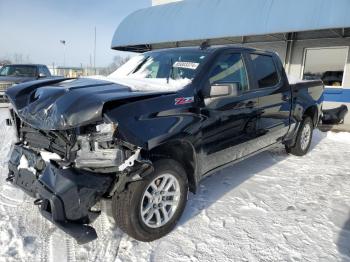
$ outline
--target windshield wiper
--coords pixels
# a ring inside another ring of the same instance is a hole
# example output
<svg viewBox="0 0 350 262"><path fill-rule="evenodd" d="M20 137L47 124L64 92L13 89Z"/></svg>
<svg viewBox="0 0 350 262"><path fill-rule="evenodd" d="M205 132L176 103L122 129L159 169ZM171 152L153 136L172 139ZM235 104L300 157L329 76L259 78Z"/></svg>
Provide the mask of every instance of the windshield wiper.
<svg viewBox="0 0 350 262"><path fill-rule="evenodd" d="M167 78L167 82L169 85L170 77L172 76L173 72L173 67L174 69L173 64L173 60L174 59L170 58L170 65L171 65L169 73Z"/></svg>
<svg viewBox="0 0 350 262"><path fill-rule="evenodd" d="M146 57L132 72L127 75L133 74L140 70L143 65L148 61L150 57Z"/></svg>

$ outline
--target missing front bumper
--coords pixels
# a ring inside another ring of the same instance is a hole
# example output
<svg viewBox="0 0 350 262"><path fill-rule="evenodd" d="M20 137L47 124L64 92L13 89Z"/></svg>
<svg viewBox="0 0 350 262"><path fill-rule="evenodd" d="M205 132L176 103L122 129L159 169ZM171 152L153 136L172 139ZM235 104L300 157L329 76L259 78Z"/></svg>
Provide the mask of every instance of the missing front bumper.
<svg viewBox="0 0 350 262"><path fill-rule="evenodd" d="M54 163L45 163L37 152L15 145L9 162L9 174L7 180L11 182L23 190L32 197L36 198L35 204L39 206L41 214L67 233L76 239L78 243L82 244L93 240L97 238L96 231L91 227L87 225L96 219L100 212L92 211L91 209L109 189L114 179L111 175L93 173L88 171L71 168L63 169L56 167ZM22 164L26 161L26 165Z"/></svg>

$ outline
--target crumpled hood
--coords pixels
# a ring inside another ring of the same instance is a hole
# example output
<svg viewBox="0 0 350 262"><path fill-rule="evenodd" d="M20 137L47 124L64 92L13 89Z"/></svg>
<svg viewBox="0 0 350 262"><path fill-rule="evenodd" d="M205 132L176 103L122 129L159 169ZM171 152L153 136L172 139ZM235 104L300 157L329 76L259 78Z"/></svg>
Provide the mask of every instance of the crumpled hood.
<svg viewBox="0 0 350 262"><path fill-rule="evenodd" d="M46 130L64 130L73 128L102 120L103 107L107 102L123 100L127 102L128 100L133 101L170 93L168 92L137 92L133 91L128 87L115 83L99 80L83 78L76 79L58 78L60 79L42 80L17 85L7 90L6 94L18 115L23 121L36 128Z"/></svg>

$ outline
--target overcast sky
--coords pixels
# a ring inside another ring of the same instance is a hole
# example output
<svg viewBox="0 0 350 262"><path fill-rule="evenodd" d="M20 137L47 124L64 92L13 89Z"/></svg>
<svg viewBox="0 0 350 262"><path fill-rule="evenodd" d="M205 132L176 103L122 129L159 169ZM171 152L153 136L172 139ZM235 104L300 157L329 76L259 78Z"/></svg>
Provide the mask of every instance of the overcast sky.
<svg viewBox="0 0 350 262"><path fill-rule="evenodd" d="M116 28L123 18L132 12L138 9L147 7L151 5L151 0L0 0L0 58L9 58L14 59L15 54L21 54L25 63L29 57L30 62L37 63L63 65L63 46L59 40L67 40L66 55L66 65L73 66L80 66L81 63L85 66L90 63L90 55L93 56L94 36L94 28L96 25L97 31L97 51L96 66L105 66L112 62L112 57L119 53L110 49L112 37Z"/></svg>

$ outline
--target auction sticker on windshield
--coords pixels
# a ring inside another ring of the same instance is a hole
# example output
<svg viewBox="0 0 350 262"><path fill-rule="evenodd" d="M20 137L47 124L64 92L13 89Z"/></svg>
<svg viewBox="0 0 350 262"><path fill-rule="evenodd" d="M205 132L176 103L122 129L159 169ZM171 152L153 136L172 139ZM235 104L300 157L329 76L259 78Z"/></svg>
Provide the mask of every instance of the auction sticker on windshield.
<svg viewBox="0 0 350 262"><path fill-rule="evenodd" d="M199 63L189 62L182 62L178 61L174 63L173 67L178 68L182 68L196 70L199 65Z"/></svg>

